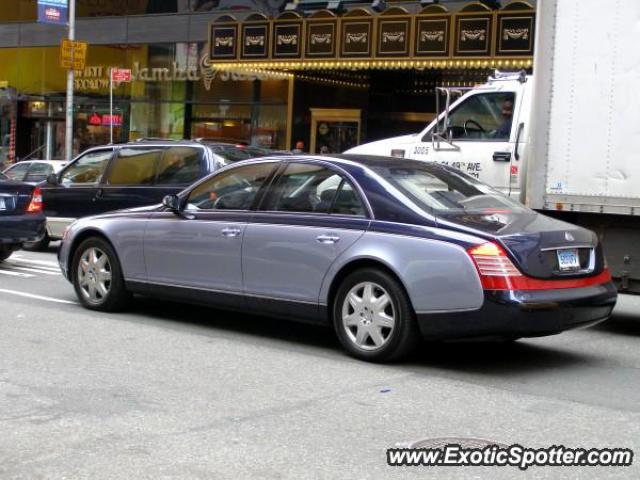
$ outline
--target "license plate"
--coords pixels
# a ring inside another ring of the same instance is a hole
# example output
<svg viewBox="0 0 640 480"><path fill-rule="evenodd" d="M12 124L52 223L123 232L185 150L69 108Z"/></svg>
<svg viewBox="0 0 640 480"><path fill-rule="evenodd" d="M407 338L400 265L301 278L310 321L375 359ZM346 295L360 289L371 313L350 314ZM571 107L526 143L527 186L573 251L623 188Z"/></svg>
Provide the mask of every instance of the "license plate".
<svg viewBox="0 0 640 480"><path fill-rule="evenodd" d="M557 255L559 267L560 271L565 271L580 270L580 264L579 257L577 249L565 249L557 251Z"/></svg>

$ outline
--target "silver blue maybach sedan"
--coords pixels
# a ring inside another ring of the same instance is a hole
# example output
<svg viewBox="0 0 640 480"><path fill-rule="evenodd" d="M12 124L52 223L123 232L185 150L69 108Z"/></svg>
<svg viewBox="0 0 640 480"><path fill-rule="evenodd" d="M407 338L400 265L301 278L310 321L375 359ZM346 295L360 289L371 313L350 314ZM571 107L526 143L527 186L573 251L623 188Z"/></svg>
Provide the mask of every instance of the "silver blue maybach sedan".
<svg viewBox="0 0 640 480"><path fill-rule="evenodd" d="M610 315L617 296L597 236L588 230L545 217L515 202L456 169L432 163L377 157L344 155L332 157L281 157L250 160L222 169L158 205L82 219L68 227L58 256L63 273L73 284L81 303L89 309L111 311L123 308L133 293L174 299L331 325L345 349L355 357L382 362L407 354L421 338L438 339L541 336L602 321Z"/></svg>

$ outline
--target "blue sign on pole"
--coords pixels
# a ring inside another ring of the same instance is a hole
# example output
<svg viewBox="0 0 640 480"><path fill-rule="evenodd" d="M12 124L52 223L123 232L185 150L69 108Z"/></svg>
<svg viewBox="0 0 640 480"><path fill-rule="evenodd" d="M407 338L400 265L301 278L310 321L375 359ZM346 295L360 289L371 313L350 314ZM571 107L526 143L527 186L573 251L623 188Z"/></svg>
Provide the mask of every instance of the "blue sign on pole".
<svg viewBox="0 0 640 480"><path fill-rule="evenodd" d="M62 25L67 25L68 9L68 0L38 0L38 22Z"/></svg>

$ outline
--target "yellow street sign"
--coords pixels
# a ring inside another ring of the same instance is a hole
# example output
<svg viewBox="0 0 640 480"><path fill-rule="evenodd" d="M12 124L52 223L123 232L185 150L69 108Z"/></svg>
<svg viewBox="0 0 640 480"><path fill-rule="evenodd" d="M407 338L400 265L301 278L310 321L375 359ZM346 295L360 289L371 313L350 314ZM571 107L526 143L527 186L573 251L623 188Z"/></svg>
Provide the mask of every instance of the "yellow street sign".
<svg viewBox="0 0 640 480"><path fill-rule="evenodd" d="M82 70L85 66L88 44L85 42L72 41L64 38L62 41L60 53L60 64L62 68L78 70Z"/></svg>

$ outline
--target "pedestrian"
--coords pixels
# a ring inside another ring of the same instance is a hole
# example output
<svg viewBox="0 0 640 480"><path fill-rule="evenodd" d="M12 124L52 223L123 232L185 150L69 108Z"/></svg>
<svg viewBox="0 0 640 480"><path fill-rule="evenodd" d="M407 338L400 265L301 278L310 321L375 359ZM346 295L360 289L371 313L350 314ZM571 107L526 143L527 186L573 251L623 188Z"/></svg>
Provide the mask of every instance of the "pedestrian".
<svg viewBox="0 0 640 480"><path fill-rule="evenodd" d="M292 153L296 154L300 154L305 153L305 145L303 141L301 140L300 140L296 142L295 147L292 152Z"/></svg>

